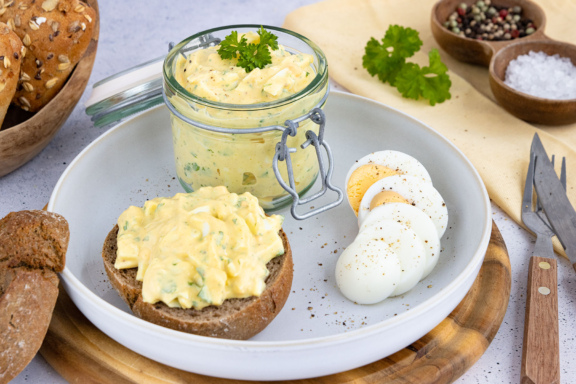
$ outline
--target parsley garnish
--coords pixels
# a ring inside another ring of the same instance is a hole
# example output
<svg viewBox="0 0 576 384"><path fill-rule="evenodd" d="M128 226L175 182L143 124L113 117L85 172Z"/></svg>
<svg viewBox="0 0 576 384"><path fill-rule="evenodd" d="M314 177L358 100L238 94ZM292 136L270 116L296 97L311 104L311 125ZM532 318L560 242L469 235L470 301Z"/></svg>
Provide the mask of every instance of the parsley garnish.
<svg viewBox="0 0 576 384"><path fill-rule="evenodd" d="M398 88L403 97L417 100L421 97L427 99L432 106L451 98L449 91L451 84L447 71L447 67L442 63L437 49L432 49L429 53L429 67L421 67L414 63L407 63L406 58L413 56L421 47L422 43L416 30L395 25L390 25L381 43L372 38L368 41L363 58L363 66L373 76L377 76L382 81Z"/></svg>
<svg viewBox="0 0 576 384"><path fill-rule="evenodd" d="M278 49L277 36L267 31L261 26L260 30L256 33L260 36L260 40L258 44L248 43L246 38L243 35L239 40L238 31L232 31L220 44L218 53L222 59L238 59L237 66L244 68L246 72L250 72L257 67L261 69L272 62L270 52L268 47L273 50Z"/></svg>
<svg viewBox="0 0 576 384"><path fill-rule="evenodd" d="M405 28L395 25L389 27L383 39L381 45L375 38L371 38L365 48L365 54L363 57L363 65L368 71L373 76L377 75L382 82L388 82L393 85L396 76L405 62L405 59L412 56L421 48L422 42L419 38L418 32L410 28Z"/></svg>

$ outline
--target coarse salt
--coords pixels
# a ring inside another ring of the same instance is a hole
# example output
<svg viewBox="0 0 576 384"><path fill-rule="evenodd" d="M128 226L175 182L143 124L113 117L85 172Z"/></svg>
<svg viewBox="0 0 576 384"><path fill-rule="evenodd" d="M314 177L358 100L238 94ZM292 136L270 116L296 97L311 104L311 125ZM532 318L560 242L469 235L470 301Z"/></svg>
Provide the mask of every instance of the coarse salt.
<svg viewBox="0 0 576 384"><path fill-rule="evenodd" d="M521 92L534 96L543 98L560 100L576 98L576 66L574 66L569 58L561 57L557 54L550 56L543 52L538 52L530 51L528 54L519 56L510 62L506 70L505 79L505 84Z"/></svg>

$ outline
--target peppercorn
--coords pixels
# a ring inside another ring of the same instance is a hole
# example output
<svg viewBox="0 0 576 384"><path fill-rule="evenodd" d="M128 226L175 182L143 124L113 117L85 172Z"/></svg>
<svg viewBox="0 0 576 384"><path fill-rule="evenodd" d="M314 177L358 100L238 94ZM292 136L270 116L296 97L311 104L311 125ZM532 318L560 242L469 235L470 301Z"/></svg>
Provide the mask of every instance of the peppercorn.
<svg viewBox="0 0 576 384"><path fill-rule="evenodd" d="M473 39L495 41L508 40L523 37L532 34L537 30L532 20L522 18L522 6L507 7L495 5L489 0L479 0L472 4L460 3L443 24L445 28L461 36Z"/></svg>

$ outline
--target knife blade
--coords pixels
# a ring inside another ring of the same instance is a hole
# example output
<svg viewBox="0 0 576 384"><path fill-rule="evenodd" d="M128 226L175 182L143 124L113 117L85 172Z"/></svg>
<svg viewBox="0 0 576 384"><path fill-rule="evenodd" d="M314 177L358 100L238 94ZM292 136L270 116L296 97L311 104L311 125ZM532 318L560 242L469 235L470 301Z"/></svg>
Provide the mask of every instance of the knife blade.
<svg viewBox="0 0 576 384"><path fill-rule="evenodd" d="M547 218L565 250L570 261L576 272L576 212L570 202L538 135L535 134L532 144L532 149L536 156L535 172L534 179L536 192L544 209Z"/></svg>

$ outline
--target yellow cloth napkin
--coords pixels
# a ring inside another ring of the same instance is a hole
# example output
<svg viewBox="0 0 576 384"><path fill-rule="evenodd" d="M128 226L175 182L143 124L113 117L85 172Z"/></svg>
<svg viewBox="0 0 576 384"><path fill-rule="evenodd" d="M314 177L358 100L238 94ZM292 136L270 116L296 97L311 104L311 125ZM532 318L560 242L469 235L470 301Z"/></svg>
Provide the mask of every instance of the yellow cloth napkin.
<svg viewBox="0 0 576 384"><path fill-rule="evenodd" d="M534 133L538 132L549 155L566 156L568 173L576 167L576 125L557 127L536 127L512 116L494 101L489 85L487 68L461 63L452 58L440 48L431 34L430 23L431 9L437 0L327 0L295 10L286 17L284 27L302 34L318 44L327 56L330 74L334 81L355 93L381 102L416 117L451 140L472 162L483 179L491 199L513 219L521 225L521 201L525 177L528 166L530 147ZM432 47L440 49L442 60L447 64L452 83L450 100L432 107L425 100L415 101L403 98L396 89L371 77L362 65L365 44L372 36L380 41L391 23L419 30L423 45L419 52L409 60L424 65L428 64L427 54ZM557 40L576 41L576 30L572 18L576 13L576 0L536 0L547 15L546 35ZM567 193L570 200L576 202L575 179L568 177ZM555 250L564 255L561 245L555 239Z"/></svg>

